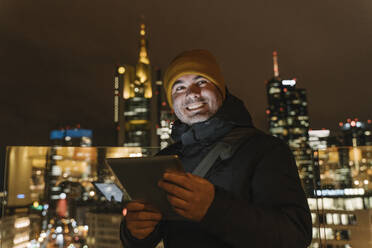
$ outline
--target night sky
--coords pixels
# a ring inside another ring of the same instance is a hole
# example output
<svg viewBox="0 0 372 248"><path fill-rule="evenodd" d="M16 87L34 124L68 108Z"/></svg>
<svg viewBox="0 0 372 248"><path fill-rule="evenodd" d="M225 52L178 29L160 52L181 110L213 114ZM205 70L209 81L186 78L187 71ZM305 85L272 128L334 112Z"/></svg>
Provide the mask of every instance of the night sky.
<svg viewBox="0 0 372 248"><path fill-rule="evenodd" d="M37 145L48 144L49 131L61 125L79 123L83 127L95 130L95 145L114 145L113 114L113 72L115 63L135 64L138 56L138 49L140 16L144 15L148 29L149 53L152 65L165 69L170 60L181 51L197 48L205 48L214 53L220 63L230 91L243 99L252 116L257 127L267 130L265 111L267 104L264 80L272 78L272 51L277 50L279 54L279 68L282 78L297 78L299 87L307 89L308 93L311 129L326 128L337 129L338 122L350 117L358 117L361 121L372 117L370 98L372 91L372 0L332 0L310 1L286 0L254 0L224 1L190 0L186 1L166 0L139 1L113 0L0 0L0 146L3 152L5 145Z"/></svg>

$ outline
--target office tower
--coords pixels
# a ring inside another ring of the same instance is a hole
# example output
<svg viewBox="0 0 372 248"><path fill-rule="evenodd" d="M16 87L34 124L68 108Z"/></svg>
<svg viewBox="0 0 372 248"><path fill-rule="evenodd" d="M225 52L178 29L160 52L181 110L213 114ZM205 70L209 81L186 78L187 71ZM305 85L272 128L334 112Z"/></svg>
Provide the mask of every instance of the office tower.
<svg viewBox="0 0 372 248"><path fill-rule="evenodd" d="M273 52L274 70L274 76L269 82L268 80L266 86L268 101L268 107L266 112L268 116L270 132L275 136L287 141L291 148L300 148L308 143L309 117L308 115L306 91L305 89L296 88L296 79L282 80L279 75L277 53Z"/></svg>
<svg viewBox="0 0 372 248"><path fill-rule="evenodd" d="M72 157L77 160L86 160L86 165L92 159L89 153L84 157L84 150L81 151L82 158L78 159L74 154L68 157L68 152L64 151L59 147L64 146L71 146L90 147L92 143L92 130L77 128L71 129L65 128L67 129L55 130L50 131L50 139L53 145L50 150L49 159L47 159L45 174L45 178L44 180L46 184L45 199L48 199L48 203L51 207L55 207L60 200L60 194L64 192L61 186L56 186L58 181L64 172L66 176L73 176L73 169L77 171L77 169L81 165L78 163L74 164L70 164ZM87 178L91 168L83 169L84 178ZM79 168L78 172L81 172L81 168Z"/></svg>
<svg viewBox="0 0 372 248"><path fill-rule="evenodd" d="M157 124L157 135L159 136L160 142L160 149L162 149L166 147L172 143L171 137L170 136L173 123L174 122L176 117L175 116L173 112L167 103L167 101L164 89L160 70L157 70L156 75L157 76L156 85L157 105L158 105L157 109L158 111L159 121Z"/></svg>
<svg viewBox="0 0 372 248"><path fill-rule="evenodd" d="M121 65L117 66L114 75L114 121L117 131L117 141L119 146L145 147L154 146L158 146L159 142L156 133L156 123L158 123L157 106L157 95L153 93L155 87L152 82L152 71L148 54L146 35L146 25L142 23L140 27L140 45L138 62L135 67L128 65Z"/></svg>
<svg viewBox="0 0 372 248"><path fill-rule="evenodd" d="M52 143L52 145L57 146L71 146L90 147L92 144L92 138L93 134L92 130L88 129L81 129L79 124L76 128L74 128L70 129L69 127L63 128L59 130L52 130L50 133L50 139Z"/></svg>
<svg viewBox="0 0 372 248"><path fill-rule="evenodd" d="M76 202L88 200L88 193L86 189L83 185L83 181L87 181L93 176L97 158L96 150L91 147L92 141L92 130L86 129L81 129L78 124L77 128L56 130L51 131L50 138L52 145L48 151L46 158L44 177L45 185L45 192L43 202L44 206L47 206L45 218L42 217L44 231L49 224L53 224L54 227L63 226L58 224L62 219L71 220L75 219L79 223L83 221L79 216L79 209L76 208Z"/></svg>
<svg viewBox="0 0 372 248"><path fill-rule="evenodd" d="M89 227L87 242L88 246L94 248L102 248L100 247L109 248L121 248L122 246L120 239L119 240L120 234L120 224L122 220L122 213L112 213L109 209L104 212L87 212L86 215L87 224Z"/></svg>
<svg viewBox="0 0 372 248"><path fill-rule="evenodd" d="M341 130L340 141L341 139L339 150L339 159L340 167L338 171L338 177L340 180L339 184L346 188L352 187L353 183L352 179L352 175L360 171L367 170L367 167L362 165L359 160L360 157L368 157L372 155L372 152L368 150L363 150L364 154L360 152L363 151L357 147L364 146L368 146L372 145L371 126L371 120L364 122L359 121L357 118L353 119L353 120L349 118L345 123L341 122L339 124ZM355 171L352 171L351 167L355 167Z"/></svg>
<svg viewBox="0 0 372 248"><path fill-rule="evenodd" d="M371 234L372 230L372 198L371 170L372 154L369 146L361 146L357 147L331 147L314 152L314 158L320 169L321 188L317 189L316 197L307 198L310 206L313 223L313 245L309 247L352 247L359 248L370 247L372 243L372 238ZM346 155L347 163L345 165L345 158L340 155Z"/></svg>
<svg viewBox="0 0 372 248"><path fill-rule="evenodd" d="M269 121L269 129L271 134L287 142L295 157L304 188L307 194L313 194L314 190L314 170L312 164L312 152L308 142L309 119L308 115L306 89L296 88L296 79L281 79L279 75L278 57L277 52L273 51L274 77L270 80L266 82L266 89L268 100L268 107L266 111Z"/></svg>
<svg viewBox="0 0 372 248"><path fill-rule="evenodd" d="M372 145L372 123L371 119L366 122L359 121L356 117L353 121L350 117L345 123L341 122L339 124L340 127L342 132L342 145L345 146L368 146Z"/></svg>

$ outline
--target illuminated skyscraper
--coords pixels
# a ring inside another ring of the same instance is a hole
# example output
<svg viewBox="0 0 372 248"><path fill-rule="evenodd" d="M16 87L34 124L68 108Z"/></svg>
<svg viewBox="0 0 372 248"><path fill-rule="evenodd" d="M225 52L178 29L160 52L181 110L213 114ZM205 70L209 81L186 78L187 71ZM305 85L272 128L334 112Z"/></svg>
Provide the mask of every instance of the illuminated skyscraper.
<svg viewBox="0 0 372 248"><path fill-rule="evenodd" d="M52 143L46 160L44 177L45 185L45 200L49 207L47 222L49 223L51 216L58 214L52 211L52 209L58 209L58 206L64 205L64 211L59 211L58 215L66 217L68 212L67 208L66 199L70 194L72 188L83 188L80 183L72 182L72 179L80 176L85 179L91 175L92 167L93 154L91 149L93 132L89 129L81 129L79 124L78 127L73 129L68 128L59 130L52 130L50 133L50 139ZM79 152L68 154L66 147L76 147L74 150ZM61 176L66 180L61 181ZM72 214L70 210L70 218Z"/></svg>
<svg viewBox="0 0 372 248"><path fill-rule="evenodd" d="M160 148L162 149L166 147L172 143L171 137L170 137L172 125L173 125L173 121L175 120L175 116L173 112L167 103L165 92L163 86L163 84L160 70L157 70L156 92L158 103L157 101L158 109L159 122L157 125L157 135L159 136L160 140Z"/></svg>
<svg viewBox="0 0 372 248"><path fill-rule="evenodd" d="M269 118L269 126L271 134L284 140L287 141L291 148L299 148L308 142L309 119L308 115L307 104L306 90L302 89L296 88L296 79L282 80L279 76L277 57L277 53L273 52L274 70L274 76L266 85L268 100L268 108L266 112Z"/></svg>
<svg viewBox="0 0 372 248"><path fill-rule="evenodd" d="M314 186L313 177L314 179L312 164L312 152L310 147L308 144L309 119L307 105L306 89L296 88L296 79L282 80L279 75L278 61L277 52L273 51L274 73L274 77L270 80L266 82L266 86L268 101L268 107L266 111L269 121L269 129L271 134L282 139L287 142L292 150L299 168L300 176L302 178L305 191L310 194L310 193L314 192L313 184Z"/></svg>
<svg viewBox="0 0 372 248"><path fill-rule="evenodd" d="M117 141L119 146L137 146L146 147L159 145L158 138L156 134L156 123L158 123L157 104L157 95L153 94L154 86L152 83L152 71L147 49L146 30L145 24L142 23L140 27L140 41L139 58L136 66L124 65L117 66L114 77L114 120L117 130Z"/></svg>
<svg viewBox="0 0 372 248"><path fill-rule="evenodd" d="M339 123L342 133L342 145L345 146L354 146L352 147L361 146L371 146L372 144L372 123L371 119L366 122L359 121L357 118L353 120L348 118L346 123L341 122Z"/></svg>

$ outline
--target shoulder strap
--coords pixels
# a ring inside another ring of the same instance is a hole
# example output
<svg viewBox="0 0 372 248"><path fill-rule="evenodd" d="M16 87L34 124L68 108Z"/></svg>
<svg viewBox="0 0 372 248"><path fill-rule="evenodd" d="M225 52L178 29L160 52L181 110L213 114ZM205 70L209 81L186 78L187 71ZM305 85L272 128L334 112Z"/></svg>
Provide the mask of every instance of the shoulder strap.
<svg viewBox="0 0 372 248"><path fill-rule="evenodd" d="M219 157L223 160L225 160L233 156L239 147L247 140L255 134L259 132L254 128L235 128L218 142L214 146L202 160L194 170L192 174L202 177L204 177L210 169L215 163Z"/></svg>

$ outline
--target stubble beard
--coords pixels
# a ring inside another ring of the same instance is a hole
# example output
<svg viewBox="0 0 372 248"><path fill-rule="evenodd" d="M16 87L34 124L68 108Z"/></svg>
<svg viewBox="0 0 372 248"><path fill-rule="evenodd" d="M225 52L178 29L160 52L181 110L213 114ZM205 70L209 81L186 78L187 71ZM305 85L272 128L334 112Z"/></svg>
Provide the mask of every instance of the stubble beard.
<svg viewBox="0 0 372 248"><path fill-rule="evenodd" d="M174 109L176 115L180 121L188 125L190 125L208 120L214 113L211 112L211 107L209 103L203 98L200 98L196 100L190 100L192 99L187 100L180 108L176 107ZM204 110L196 111L195 113L189 112L186 108L186 106L193 103L202 103L206 104L208 109L206 111ZM180 110L181 107L183 111Z"/></svg>

